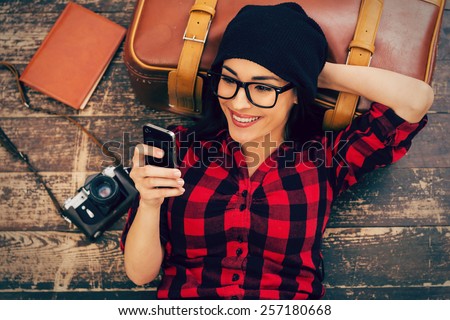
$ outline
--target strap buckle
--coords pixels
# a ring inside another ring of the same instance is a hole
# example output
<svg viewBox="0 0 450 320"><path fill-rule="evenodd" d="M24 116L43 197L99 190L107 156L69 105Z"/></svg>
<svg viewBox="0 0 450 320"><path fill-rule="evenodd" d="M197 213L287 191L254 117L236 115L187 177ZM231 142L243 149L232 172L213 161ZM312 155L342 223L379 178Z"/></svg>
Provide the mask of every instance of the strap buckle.
<svg viewBox="0 0 450 320"><path fill-rule="evenodd" d="M200 43L205 44L207 39L212 21L212 18L211 18L208 23L208 26L206 31L205 38L203 39L197 39L195 34L191 37L189 37L185 34L187 34L188 25L186 28L183 35L183 40L196 42Z"/></svg>
<svg viewBox="0 0 450 320"><path fill-rule="evenodd" d="M28 156L25 154L19 151L18 154L20 157L24 162L28 162Z"/></svg>
<svg viewBox="0 0 450 320"><path fill-rule="evenodd" d="M347 55L345 64L348 64L349 58L350 58L351 50L350 48L347 53ZM370 56L370 58L368 63L367 66L370 66L372 61L373 55L374 55L371 51Z"/></svg>

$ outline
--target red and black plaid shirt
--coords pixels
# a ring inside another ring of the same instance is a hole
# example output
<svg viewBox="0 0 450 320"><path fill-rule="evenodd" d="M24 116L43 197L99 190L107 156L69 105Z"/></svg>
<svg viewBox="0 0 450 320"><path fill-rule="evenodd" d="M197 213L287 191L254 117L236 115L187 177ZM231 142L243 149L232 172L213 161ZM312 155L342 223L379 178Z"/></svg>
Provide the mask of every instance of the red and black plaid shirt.
<svg viewBox="0 0 450 320"><path fill-rule="evenodd" d="M195 298L274 299L314 299L324 296L321 248L322 238L329 216L333 200L337 195L356 182L365 173L397 161L407 152L413 137L426 125L426 117L419 123L409 124L395 114L393 110L379 104L374 104L369 112L354 120L350 126L338 133L327 133L321 139L301 146L285 143L275 152L249 177L244 157L238 144L232 140L226 130L219 133L215 141L194 142L187 137L188 129L177 126L178 147L181 160L180 167L186 190L182 196L169 199L161 213L161 241L165 248L165 258L162 266L164 274L158 290L158 298ZM135 208L130 211L121 244L123 249L128 230L136 212Z"/></svg>

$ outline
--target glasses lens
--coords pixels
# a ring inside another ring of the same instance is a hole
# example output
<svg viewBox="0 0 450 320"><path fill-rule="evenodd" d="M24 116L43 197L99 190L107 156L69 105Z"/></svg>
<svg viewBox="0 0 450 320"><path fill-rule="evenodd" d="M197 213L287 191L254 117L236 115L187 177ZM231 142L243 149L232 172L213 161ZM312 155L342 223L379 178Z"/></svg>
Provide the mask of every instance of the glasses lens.
<svg viewBox="0 0 450 320"><path fill-rule="evenodd" d="M228 99L232 98L235 94L237 90L237 86L238 86L237 82L233 79L232 78L220 75L215 75L217 86L216 85L217 90L217 95L221 98Z"/></svg>
<svg viewBox="0 0 450 320"><path fill-rule="evenodd" d="M261 83L250 83L247 87L246 94L251 103L259 107L266 108L273 107L277 99L277 93L275 89L269 86L265 85ZM210 73L211 84L213 89L214 94L223 99L229 99L233 98L236 94L238 90L239 85L237 81L231 77L225 76L221 74L214 73Z"/></svg>
<svg viewBox="0 0 450 320"><path fill-rule="evenodd" d="M274 105L276 100L277 94L274 88L261 84L256 83L254 84L250 84L248 85L248 89L250 96L252 102L257 105L263 107L270 107Z"/></svg>

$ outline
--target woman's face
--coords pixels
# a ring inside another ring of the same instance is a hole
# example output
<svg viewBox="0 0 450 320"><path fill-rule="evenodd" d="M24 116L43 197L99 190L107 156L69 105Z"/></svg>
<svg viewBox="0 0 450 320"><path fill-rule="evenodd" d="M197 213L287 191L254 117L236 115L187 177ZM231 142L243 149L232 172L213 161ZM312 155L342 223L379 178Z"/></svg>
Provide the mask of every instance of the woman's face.
<svg viewBox="0 0 450 320"><path fill-rule="evenodd" d="M241 144L252 142L262 143L265 139L270 138L270 143L275 142L278 147L284 140L285 127L291 109L297 102L296 90L288 90L278 95L277 101L274 107L267 109L258 107L254 105L249 101L243 88L241 87L235 97L231 99L223 99L219 98L220 105L226 117L230 134L233 139ZM224 61L222 71L223 75L236 79L243 82L258 82L281 87L289 83L267 69L251 61L243 59L229 59Z"/></svg>

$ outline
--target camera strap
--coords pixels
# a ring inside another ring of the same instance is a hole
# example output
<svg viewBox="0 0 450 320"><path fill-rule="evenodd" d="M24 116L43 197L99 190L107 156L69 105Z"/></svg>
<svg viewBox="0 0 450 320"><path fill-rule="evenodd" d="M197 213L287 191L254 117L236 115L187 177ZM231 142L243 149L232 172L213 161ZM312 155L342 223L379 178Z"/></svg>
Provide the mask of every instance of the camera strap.
<svg viewBox="0 0 450 320"><path fill-rule="evenodd" d="M63 210L52 191L48 186L43 178L35 168L30 162L27 155L19 151L17 148L2 129L0 126L0 141L3 146L16 158L22 161L26 164L28 168L34 175L38 184L39 182L44 188L48 194L56 208L61 216L63 212Z"/></svg>
<svg viewBox="0 0 450 320"><path fill-rule="evenodd" d="M0 61L0 66L6 67L14 76L22 103L25 107L35 112L43 112L49 115L63 117L81 129L102 151L106 155L114 159L115 164L120 163L120 160L112 153L91 133L81 124L77 120L72 117L55 112L30 105L22 84L19 79L20 75L14 65L4 61ZM63 209L57 200L53 192L37 169L32 165L27 155L19 151L19 150L0 126L0 142L11 155L25 163L30 172L34 174L37 183L41 184L47 192L59 214L63 216Z"/></svg>

